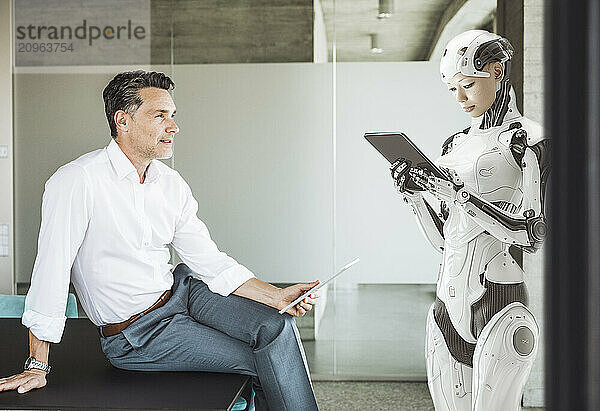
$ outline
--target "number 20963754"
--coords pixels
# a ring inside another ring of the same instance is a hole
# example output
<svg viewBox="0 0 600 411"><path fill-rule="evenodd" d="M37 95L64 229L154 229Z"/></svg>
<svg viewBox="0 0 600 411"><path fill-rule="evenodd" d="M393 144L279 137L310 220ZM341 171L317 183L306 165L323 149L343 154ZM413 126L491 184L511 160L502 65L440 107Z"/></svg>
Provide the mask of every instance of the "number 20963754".
<svg viewBox="0 0 600 411"><path fill-rule="evenodd" d="M73 43L47 42L43 43L27 42L18 42L17 45L17 52L22 53L35 52L48 53L63 52L74 52Z"/></svg>

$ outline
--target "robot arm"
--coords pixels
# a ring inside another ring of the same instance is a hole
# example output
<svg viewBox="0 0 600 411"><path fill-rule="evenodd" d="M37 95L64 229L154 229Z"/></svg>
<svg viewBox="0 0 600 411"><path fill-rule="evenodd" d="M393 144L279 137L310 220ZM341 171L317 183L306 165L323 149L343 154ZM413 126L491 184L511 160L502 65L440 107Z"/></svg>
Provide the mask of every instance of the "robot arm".
<svg viewBox="0 0 600 411"><path fill-rule="evenodd" d="M514 214L504 210L484 199L480 195L466 188L456 173L450 170L452 181L448 181L428 175L422 170L411 171L411 176L416 183L429 191L440 200L453 203L463 210L481 226L493 236L504 242L517 245L527 252L535 252L540 248L546 235L547 228L543 211L543 201L546 181L549 174L549 140L542 140L533 146L528 146L525 132L522 161L524 198L523 205L524 210L523 215Z"/></svg>
<svg viewBox="0 0 600 411"><path fill-rule="evenodd" d="M502 210L493 204L470 192L464 188L459 189L457 199L459 199L457 204L480 225L493 236L504 242L521 246L525 251L534 252L540 248L546 235L547 228L544 215L535 213L534 209L529 209L524 212L522 216Z"/></svg>
<svg viewBox="0 0 600 411"><path fill-rule="evenodd" d="M417 223L421 231L425 237L436 250L443 253L444 247L443 223L432 207L423 197L420 193L416 193L416 194L404 196L404 201L410 204L416 217Z"/></svg>
<svg viewBox="0 0 600 411"><path fill-rule="evenodd" d="M444 247L443 226L443 222L429 203L425 200L420 192L423 189L414 183L410 177L409 173L411 164L409 160L404 159L400 159L390 166L391 175L394 180L397 191L403 194L404 201L411 206L416 217L418 226L425 237L437 251L443 252Z"/></svg>

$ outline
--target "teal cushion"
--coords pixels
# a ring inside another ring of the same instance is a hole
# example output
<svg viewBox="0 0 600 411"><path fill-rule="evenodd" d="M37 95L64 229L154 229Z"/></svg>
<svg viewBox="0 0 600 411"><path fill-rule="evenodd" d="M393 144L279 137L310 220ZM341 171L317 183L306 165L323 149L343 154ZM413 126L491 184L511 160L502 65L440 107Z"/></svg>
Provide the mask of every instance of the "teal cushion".
<svg viewBox="0 0 600 411"><path fill-rule="evenodd" d="M231 409L233 411L241 411L246 410L247 402L243 397L239 397L236 401L234 405Z"/></svg>
<svg viewBox="0 0 600 411"><path fill-rule="evenodd" d="M254 401L255 393L252 389L251 395L250 402L248 409L248 411L255 411L255 406Z"/></svg>
<svg viewBox="0 0 600 411"><path fill-rule="evenodd" d="M25 300L25 295L0 295L0 318L21 318L24 312ZM67 318L78 318L78 312L75 295L73 293L69 293L67 301L66 314Z"/></svg>
<svg viewBox="0 0 600 411"><path fill-rule="evenodd" d="M247 400L240 396L234 405L231 410L241 411L245 410L250 411L255 411L254 398L255 393L252 389L251 391L250 400L250 404L247 408Z"/></svg>

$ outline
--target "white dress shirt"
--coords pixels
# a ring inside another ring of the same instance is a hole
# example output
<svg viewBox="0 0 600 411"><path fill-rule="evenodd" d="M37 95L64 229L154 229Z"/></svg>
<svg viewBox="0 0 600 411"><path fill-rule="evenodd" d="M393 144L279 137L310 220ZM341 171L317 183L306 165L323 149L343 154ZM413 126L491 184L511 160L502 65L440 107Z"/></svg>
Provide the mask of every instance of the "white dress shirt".
<svg viewBox="0 0 600 411"><path fill-rule="evenodd" d="M168 244L172 245L182 260L213 292L226 296L254 275L246 268L219 250L212 240L204 223L197 218L198 205L189 187L179 173L154 159L147 168L143 185L135 168L113 139L107 147L86 154L58 169L45 184L42 205L42 216L37 253L25 306L22 322L38 339L56 343L60 342L65 324L65 315L69 281L73 282L82 306L90 320L97 326L121 322L151 306L165 290L171 289L173 282Z"/></svg>

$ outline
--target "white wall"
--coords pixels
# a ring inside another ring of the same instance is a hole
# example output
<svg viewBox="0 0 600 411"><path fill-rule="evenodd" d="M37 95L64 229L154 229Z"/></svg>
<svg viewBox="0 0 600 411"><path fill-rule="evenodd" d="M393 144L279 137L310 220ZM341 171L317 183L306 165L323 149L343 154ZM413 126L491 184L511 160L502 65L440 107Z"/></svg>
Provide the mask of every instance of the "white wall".
<svg viewBox="0 0 600 411"><path fill-rule="evenodd" d="M45 182L60 166L84 153L108 144L110 135L104 114L101 93L102 88L110 78L110 74L45 74L18 74L14 75L15 131L15 230L16 274L17 282L29 282L37 250L37 240L40 224L41 202Z"/></svg>
<svg viewBox="0 0 600 411"><path fill-rule="evenodd" d="M115 73L133 67L108 67L64 67L56 69L18 69L13 78L14 84L14 160L15 276L18 283L29 283L37 249L37 240L40 224L41 202L45 182L60 166L87 152L107 145L110 140L110 134L103 107L102 90ZM168 71L168 67L158 67L157 70Z"/></svg>
<svg viewBox="0 0 600 411"><path fill-rule="evenodd" d="M175 68L176 94L181 132L175 147L175 166L190 183L200 204L200 215L207 223L217 243L268 281L290 282L309 280L331 274L332 238L331 65L273 64L269 65L186 65ZM435 283L441 256L429 246L415 224L412 213L392 187L387 164L361 137L366 130L403 130L415 139L432 158L439 156L442 141L469 122L440 81L437 64L423 63L345 63L337 65L337 157L336 238L338 267L358 255L362 262L340 279L340 283Z"/></svg>
<svg viewBox="0 0 600 411"><path fill-rule="evenodd" d="M448 136L466 127L470 121L463 113L439 79L438 64L429 62L409 62L405 63L340 63L337 67L337 216L336 236L338 266L356 256L360 256L361 262L341 278L339 282L378 283L432 283L436 281L441 255L430 246L417 227L412 211L395 190L389 172L389 164L362 138L365 131L404 131L432 160L439 156L442 144ZM431 202L435 209L439 209L438 202Z"/></svg>
<svg viewBox="0 0 600 411"><path fill-rule="evenodd" d="M8 157L0 158L0 198L4 199L0 203L0 252L0 290L0 294L14 294L14 286L13 268L14 264L13 239L13 146L12 101L12 66L13 58L11 38L12 25L11 18L11 0L0 0L0 91L0 123L2 127L0 131L0 148L6 148ZM5 232L8 229L8 238Z"/></svg>
<svg viewBox="0 0 600 411"><path fill-rule="evenodd" d="M199 215L208 226L215 241L226 251L259 275L261 279L273 282L292 282L313 280L330 270L332 258L332 173L331 64L292 63L284 64L185 65L176 67L174 79L177 85L175 99L181 131L175 139L175 166L189 183L199 203Z"/></svg>
<svg viewBox="0 0 600 411"><path fill-rule="evenodd" d="M200 205L199 217L205 221L218 245L265 280L273 282L307 281L330 274L333 263L333 183L332 64L281 64L191 65L176 66L172 74L176 83L175 98L181 132L176 136L174 164L190 185ZM362 139L366 130L402 130L415 139L427 154L436 157L445 138L468 122L438 79L437 65L422 63L342 63L337 68L337 266L358 255L362 262L340 281L367 283L434 283L441 256L429 246L419 231L408 208L394 190L385 161ZM25 282L30 279L39 227L39 212L44 182L60 166L83 153L108 144L109 138L100 92L113 73L85 74L16 74L15 79L15 128L18 279Z"/></svg>

